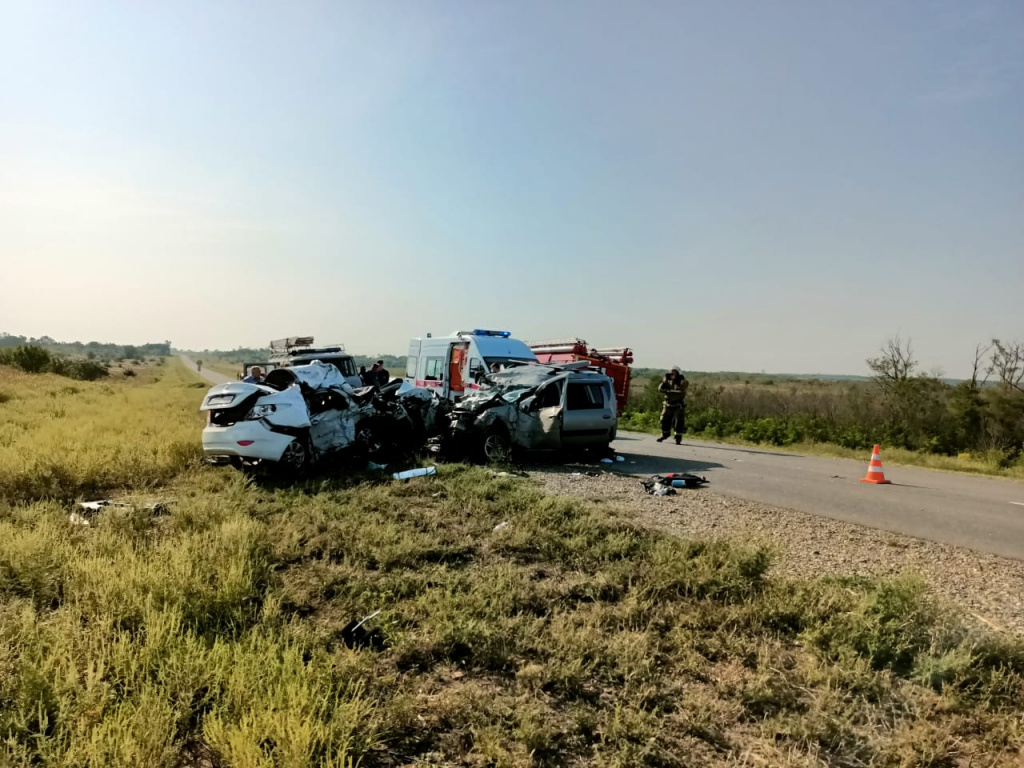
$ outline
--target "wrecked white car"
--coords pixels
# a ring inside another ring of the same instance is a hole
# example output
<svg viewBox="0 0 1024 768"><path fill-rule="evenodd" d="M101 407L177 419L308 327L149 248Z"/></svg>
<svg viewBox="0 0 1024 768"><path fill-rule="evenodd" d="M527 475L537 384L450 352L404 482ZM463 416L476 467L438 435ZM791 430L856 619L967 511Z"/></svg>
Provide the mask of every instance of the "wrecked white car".
<svg viewBox="0 0 1024 768"><path fill-rule="evenodd" d="M448 455L469 455L487 461L504 461L515 451L578 449L595 449L606 452L617 433L617 412L613 381L605 375L587 368L588 362L558 365L527 364L487 376L487 389L460 401L450 415L450 426L442 438L434 443L435 450Z"/></svg>
<svg viewBox="0 0 1024 768"><path fill-rule="evenodd" d="M209 415L202 437L204 455L213 463L231 463L237 466L270 462L289 472L299 472L329 455L375 441L366 433L370 417L379 413L373 402L377 395L372 388L353 389L335 365L316 362L306 365L275 369L268 374L263 384L235 382L215 386L209 391L200 409Z"/></svg>

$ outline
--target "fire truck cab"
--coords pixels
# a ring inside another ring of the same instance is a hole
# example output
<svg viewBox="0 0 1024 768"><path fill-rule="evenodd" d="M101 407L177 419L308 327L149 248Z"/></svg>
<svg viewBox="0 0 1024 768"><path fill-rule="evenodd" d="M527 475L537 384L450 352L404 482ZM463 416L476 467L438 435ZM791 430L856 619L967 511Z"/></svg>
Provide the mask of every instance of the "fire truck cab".
<svg viewBox="0 0 1024 768"><path fill-rule="evenodd" d="M446 337L433 337L430 333L424 338L411 338L407 362L406 379L415 386L437 390L447 399L454 400L480 388L481 378L495 366L501 370L511 366L537 362L537 357L525 343L511 337L511 332L477 329L470 331L456 331Z"/></svg>

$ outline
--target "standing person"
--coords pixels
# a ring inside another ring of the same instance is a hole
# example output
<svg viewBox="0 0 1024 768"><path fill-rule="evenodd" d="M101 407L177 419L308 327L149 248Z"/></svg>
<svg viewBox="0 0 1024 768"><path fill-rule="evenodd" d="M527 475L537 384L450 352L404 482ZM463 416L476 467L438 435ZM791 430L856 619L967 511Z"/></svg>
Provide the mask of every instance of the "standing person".
<svg viewBox="0 0 1024 768"><path fill-rule="evenodd" d="M380 385L378 376L379 368L378 363L374 363L365 374L364 383L368 386L372 386L379 389Z"/></svg>
<svg viewBox="0 0 1024 768"><path fill-rule="evenodd" d="M360 380L363 386L370 386L369 375L365 365L359 367L358 374Z"/></svg>
<svg viewBox="0 0 1024 768"><path fill-rule="evenodd" d="M201 372L202 368L202 360L197 360L196 362L197 372Z"/></svg>
<svg viewBox="0 0 1024 768"><path fill-rule="evenodd" d="M676 445L681 444L682 435L685 430L685 399L688 387L688 382L683 375L680 367L676 366L666 373L659 387L659 391L664 395L664 401L661 416L661 422L662 436L656 441L661 442L667 439L674 428Z"/></svg>
<svg viewBox="0 0 1024 768"><path fill-rule="evenodd" d="M390 382L390 373L384 366L383 360L378 360L375 365L377 368L377 379L379 387L383 387Z"/></svg>
<svg viewBox="0 0 1024 768"><path fill-rule="evenodd" d="M260 366L253 366L249 371L249 374L241 380L245 383L260 384L264 382L263 372Z"/></svg>

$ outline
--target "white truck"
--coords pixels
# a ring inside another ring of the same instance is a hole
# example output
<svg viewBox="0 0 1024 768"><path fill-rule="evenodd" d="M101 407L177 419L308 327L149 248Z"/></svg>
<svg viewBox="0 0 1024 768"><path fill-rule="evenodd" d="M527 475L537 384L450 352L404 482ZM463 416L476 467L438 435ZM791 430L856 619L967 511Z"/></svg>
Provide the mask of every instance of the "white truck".
<svg viewBox="0 0 1024 768"><path fill-rule="evenodd" d="M485 374L517 365L537 363L537 356L524 342L513 338L508 331L476 329L471 331L456 331L448 336L435 337L430 334L423 338L413 338L410 342L405 378L414 386L432 389L444 398L455 400L481 387L479 382Z"/></svg>

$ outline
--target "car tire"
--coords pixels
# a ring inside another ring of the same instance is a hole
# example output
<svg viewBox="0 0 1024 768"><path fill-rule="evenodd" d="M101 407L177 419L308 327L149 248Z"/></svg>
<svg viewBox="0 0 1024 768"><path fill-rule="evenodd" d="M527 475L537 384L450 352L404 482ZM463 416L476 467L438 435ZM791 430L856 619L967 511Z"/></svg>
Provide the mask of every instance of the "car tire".
<svg viewBox="0 0 1024 768"><path fill-rule="evenodd" d="M356 443L359 448L359 452L363 458L378 463L382 463L388 453L386 444L378 427L370 423L362 422L356 427Z"/></svg>
<svg viewBox="0 0 1024 768"><path fill-rule="evenodd" d="M278 467L288 475L300 475L308 469L311 463L311 455L307 442L300 438L295 438L285 449L281 457L277 463Z"/></svg>
<svg viewBox="0 0 1024 768"><path fill-rule="evenodd" d="M485 463L506 463L511 459L512 449L511 441L507 431L500 427L496 427L486 433L480 445L481 460Z"/></svg>

